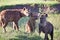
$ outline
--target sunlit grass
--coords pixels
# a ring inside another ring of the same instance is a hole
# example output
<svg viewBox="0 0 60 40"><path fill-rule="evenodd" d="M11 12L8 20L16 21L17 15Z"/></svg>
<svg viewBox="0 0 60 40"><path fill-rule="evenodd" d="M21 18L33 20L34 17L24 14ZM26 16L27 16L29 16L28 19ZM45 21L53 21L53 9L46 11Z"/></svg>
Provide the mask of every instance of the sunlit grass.
<svg viewBox="0 0 60 40"><path fill-rule="evenodd" d="M18 24L20 27L19 26L20 30L19 32L15 31L12 30L14 29L10 26L7 26L6 29L7 29L7 33L3 33L2 31L2 27L0 27L0 40L43 40L44 36L44 34L42 32L40 36L39 36L38 32L33 33L32 36L30 33L29 35L24 33L25 31L24 27L27 21L26 19L22 18L19 22L19 24ZM36 4L34 3L41 4L57 4L59 2L55 1L48 1L44 2L46 1L34 0L0 0L0 6L11 5L24 4ZM54 28L54 40L60 40L60 14L49 14L47 20L53 24ZM24 22L24 20L25 20L25 21ZM37 29L36 30L37 32Z"/></svg>
<svg viewBox="0 0 60 40"><path fill-rule="evenodd" d="M48 19L47 17L48 21L49 21L53 24L54 28L54 40L59 40L60 38L60 14L53 14L49 15Z"/></svg>
<svg viewBox="0 0 60 40"><path fill-rule="evenodd" d="M12 5L23 4L33 4L31 3L36 4L34 3L39 4L57 4L59 2L55 1L47 1L35 0L0 0L0 6L8 5Z"/></svg>
<svg viewBox="0 0 60 40"><path fill-rule="evenodd" d="M7 31L7 33L3 33L2 31L2 27L0 27L0 39L3 40L43 40L44 38L44 33L40 33L42 34L39 36L38 31L36 28L36 32L31 35L32 34L29 34L25 33L25 31L24 27L25 23L24 22L22 22L22 19L24 21L23 18L24 19L23 17L20 21L21 21L21 25L22 26L18 28L20 28L20 29L19 33L18 31L13 31L12 26L8 26L6 27ZM54 40L60 40L60 14L49 14L47 20L53 24L54 28ZM27 21L25 19L25 21L25 22ZM18 25L20 26L20 24ZM24 23L24 24L23 25L23 23Z"/></svg>

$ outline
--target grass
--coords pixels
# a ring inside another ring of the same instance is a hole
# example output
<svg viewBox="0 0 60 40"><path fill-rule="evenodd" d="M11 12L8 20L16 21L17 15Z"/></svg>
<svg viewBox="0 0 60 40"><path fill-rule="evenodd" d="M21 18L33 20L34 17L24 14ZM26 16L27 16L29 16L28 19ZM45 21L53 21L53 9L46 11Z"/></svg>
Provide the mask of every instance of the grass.
<svg viewBox="0 0 60 40"><path fill-rule="evenodd" d="M24 18L21 19L20 21L21 21L21 27L19 27L20 29L19 33L18 31L13 31L12 27L9 26L5 28L7 29L7 33L4 33L2 32L2 28L0 27L0 40L43 40L44 39L44 33L41 33L41 35L40 36L38 35L38 30L36 29L36 32L31 35L31 34L27 34L27 33L25 33L24 25L26 24L26 21L22 22L22 20L24 20ZM47 20L50 22L54 25L54 40L60 40L60 14L49 14ZM37 22L39 22L38 20ZM51 37L49 36L49 37ZM25 20L26 20L26 19ZM20 22L19 23L20 23ZM25 22L25 23L24 22ZM24 24L23 24L24 23ZM19 24L20 25L20 24ZM38 28L38 27L37 28Z"/></svg>
<svg viewBox="0 0 60 40"><path fill-rule="evenodd" d="M0 0L0 6L11 5L23 4L33 4L31 3L36 4L34 3L39 4L57 4L59 2L55 1L48 1L36 0Z"/></svg>
<svg viewBox="0 0 60 40"><path fill-rule="evenodd" d="M24 33L25 31L24 27L28 19L26 19L22 18L19 22L19 24L18 24L20 27L20 31L19 32L15 31L12 31L12 27L8 26L7 28L6 26L7 32L8 33L3 33L2 31L2 27L0 27L0 40L43 40L44 36L44 34L42 32L40 36L39 36L37 31L39 30L37 30L38 28L37 26L36 32L31 35L32 34L28 34ZM58 3L57 1L48 1L44 2L46 1L36 0L0 0L0 7L4 6L8 5L12 5L23 4L36 4L34 3L39 4L53 4L51 5L55 4L59 4ZM60 40L60 14L49 14L48 18L46 19L50 22L54 25L54 40ZM1 7L0 9L1 11ZM39 22L38 20L37 22ZM5 7L3 7L3 8L4 8ZM24 20L26 21L23 21Z"/></svg>
<svg viewBox="0 0 60 40"><path fill-rule="evenodd" d="M48 20L49 21L54 25L54 40L59 40L60 38L60 14L51 14L53 15L49 15Z"/></svg>

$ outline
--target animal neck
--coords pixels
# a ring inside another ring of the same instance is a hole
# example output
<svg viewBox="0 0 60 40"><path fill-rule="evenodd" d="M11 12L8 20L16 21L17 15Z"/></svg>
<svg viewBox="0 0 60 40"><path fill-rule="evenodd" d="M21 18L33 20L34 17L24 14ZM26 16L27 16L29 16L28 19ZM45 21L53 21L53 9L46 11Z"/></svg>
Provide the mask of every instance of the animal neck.
<svg viewBox="0 0 60 40"><path fill-rule="evenodd" d="M24 17L25 15L22 13L20 13L20 17Z"/></svg>
<svg viewBox="0 0 60 40"><path fill-rule="evenodd" d="M39 24L44 27L45 25L46 27L47 21L45 21L42 23Z"/></svg>

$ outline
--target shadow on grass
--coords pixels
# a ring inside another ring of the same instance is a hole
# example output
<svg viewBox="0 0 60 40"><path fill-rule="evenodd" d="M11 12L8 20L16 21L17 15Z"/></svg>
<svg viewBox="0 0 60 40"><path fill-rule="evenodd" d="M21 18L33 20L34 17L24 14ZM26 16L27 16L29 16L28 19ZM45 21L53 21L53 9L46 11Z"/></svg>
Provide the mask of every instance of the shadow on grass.
<svg viewBox="0 0 60 40"><path fill-rule="evenodd" d="M44 39L39 36L29 36L23 35L19 35L17 36L15 37L17 38L12 38L8 40L42 40Z"/></svg>

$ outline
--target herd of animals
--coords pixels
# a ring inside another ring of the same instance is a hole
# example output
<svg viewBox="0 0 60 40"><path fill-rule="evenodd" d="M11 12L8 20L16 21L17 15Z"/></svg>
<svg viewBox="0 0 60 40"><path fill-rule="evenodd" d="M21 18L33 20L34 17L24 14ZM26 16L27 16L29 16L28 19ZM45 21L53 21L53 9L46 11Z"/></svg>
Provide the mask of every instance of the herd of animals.
<svg viewBox="0 0 60 40"><path fill-rule="evenodd" d="M39 32L39 36L42 31L45 35L44 40L49 40L48 35L48 33L51 37L51 40L53 40L53 33L54 29L52 24L45 19L49 16L48 15L47 13L42 13L42 14L34 12L35 13L29 12L29 10L25 7L22 9L6 9L1 11L0 14L0 25L1 25L3 29L3 33L4 31L6 34L7 30L6 32L6 27L8 23L9 22L13 22L13 30L18 30L19 31L18 23L19 19L23 17L28 16L29 18L28 22L26 24L26 28L25 26L26 32L30 33L35 32L36 27L35 26L36 21L39 17L40 21L38 25L39 27L38 26L39 30L38 34Z"/></svg>

